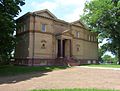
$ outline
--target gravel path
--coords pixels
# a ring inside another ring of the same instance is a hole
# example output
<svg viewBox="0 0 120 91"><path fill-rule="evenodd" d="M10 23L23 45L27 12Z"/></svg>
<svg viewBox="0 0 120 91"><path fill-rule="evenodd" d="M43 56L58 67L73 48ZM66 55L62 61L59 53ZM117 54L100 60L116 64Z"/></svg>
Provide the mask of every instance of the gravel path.
<svg viewBox="0 0 120 91"><path fill-rule="evenodd" d="M71 88L90 88L107 89L119 89L120 91L120 70L104 69L94 69L82 67L74 67L70 68L67 68L69 69L54 71L50 72L46 72L40 73L42 72L28 74L24 75L15 76L11 77L0 77L0 91L27 91L33 89L54 89Z"/></svg>

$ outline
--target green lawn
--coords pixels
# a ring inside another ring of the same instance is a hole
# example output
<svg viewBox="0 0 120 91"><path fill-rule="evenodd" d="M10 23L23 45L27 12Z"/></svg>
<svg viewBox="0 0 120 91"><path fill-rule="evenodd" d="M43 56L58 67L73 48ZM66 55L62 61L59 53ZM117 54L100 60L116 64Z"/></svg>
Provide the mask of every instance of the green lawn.
<svg viewBox="0 0 120 91"><path fill-rule="evenodd" d="M41 66L36 67L32 67L22 66L12 66L9 65L5 66L0 66L0 76L11 76L16 75L29 73L33 72L46 71L51 71L56 70L65 69L68 67L62 66L43 66L39 67Z"/></svg>
<svg viewBox="0 0 120 91"><path fill-rule="evenodd" d="M120 90L105 90L93 89L65 89L57 90L59 89L55 89L51 90L30 90L33 91L120 91Z"/></svg>
<svg viewBox="0 0 120 91"><path fill-rule="evenodd" d="M97 65L87 65L85 66L94 67L105 67L116 68L120 68L120 65L107 64L99 64Z"/></svg>

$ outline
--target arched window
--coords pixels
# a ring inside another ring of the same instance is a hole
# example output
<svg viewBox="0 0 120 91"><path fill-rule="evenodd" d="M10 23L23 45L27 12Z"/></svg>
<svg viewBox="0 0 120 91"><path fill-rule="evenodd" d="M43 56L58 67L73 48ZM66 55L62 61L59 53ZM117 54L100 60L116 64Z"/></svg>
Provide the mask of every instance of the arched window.
<svg viewBox="0 0 120 91"><path fill-rule="evenodd" d="M42 40L41 43L41 47L42 49L46 49L46 42L47 44L46 40Z"/></svg>
<svg viewBox="0 0 120 91"><path fill-rule="evenodd" d="M41 47L43 49L47 48L45 47L47 46L43 43Z"/></svg>
<svg viewBox="0 0 120 91"><path fill-rule="evenodd" d="M76 46L77 49L76 49L78 53L80 50L80 45L78 43Z"/></svg>

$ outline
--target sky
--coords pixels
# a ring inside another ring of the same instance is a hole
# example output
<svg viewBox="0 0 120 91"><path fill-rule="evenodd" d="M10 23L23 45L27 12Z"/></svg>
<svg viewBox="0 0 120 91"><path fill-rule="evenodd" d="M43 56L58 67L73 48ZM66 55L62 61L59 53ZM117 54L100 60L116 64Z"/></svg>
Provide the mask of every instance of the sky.
<svg viewBox="0 0 120 91"><path fill-rule="evenodd" d="M51 12L58 18L62 20L64 20L68 22L72 22L80 19L80 15L84 14L83 13L83 11L84 5L86 1L91 1L89 0L74 0L76 1L72 0L25 0L25 5L21 7L22 11L18 17L19 17L28 12L32 12L44 9L49 9L50 11Z"/></svg>

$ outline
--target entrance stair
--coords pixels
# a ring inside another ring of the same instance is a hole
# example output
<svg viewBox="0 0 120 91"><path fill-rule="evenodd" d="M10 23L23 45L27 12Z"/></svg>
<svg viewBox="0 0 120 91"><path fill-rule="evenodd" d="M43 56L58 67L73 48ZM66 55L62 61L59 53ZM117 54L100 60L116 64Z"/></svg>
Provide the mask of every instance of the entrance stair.
<svg viewBox="0 0 120 91"><path fill-rule="evenodd" d="M72 57L67 57L63 59L66 61L66 62L68 66L79 66L80 64L77 59L76 59Z"/></svg>
<svg viewBox="0 0 120 91"><path fill-rule="evenodd" d="M55 65L64 66L79 66L80 64L78 60L72 57L65 57L63 58L56 58L55 63Z"/></svg>

